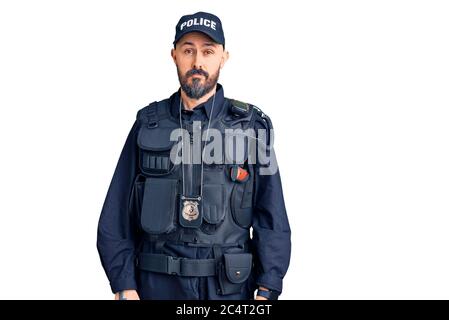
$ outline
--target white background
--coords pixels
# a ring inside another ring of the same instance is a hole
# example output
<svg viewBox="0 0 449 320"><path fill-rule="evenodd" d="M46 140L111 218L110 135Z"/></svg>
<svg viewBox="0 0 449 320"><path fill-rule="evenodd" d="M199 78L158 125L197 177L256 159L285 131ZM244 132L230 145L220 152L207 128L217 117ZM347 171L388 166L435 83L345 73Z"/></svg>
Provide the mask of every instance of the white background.
<svg viewBox="0 0 449 320"><path fill-rule="evenodd" d="M112 295L96 251L96 229L101 208L120 152L138 109L152 101L166 98L178 88L176 70L169 54L176 24L181 15L201 10L215 13L222 19L230 57L220 80L227 96L256 104L271 116L276 130L276 146L293 238L293 250L290 269L285 279L283 299L449 299L449 200L449 110L449 18L449 5L444 1L258 1L2 1L0 5L0 128L1 150L0 185L0 299L111 299Z"/></svg>

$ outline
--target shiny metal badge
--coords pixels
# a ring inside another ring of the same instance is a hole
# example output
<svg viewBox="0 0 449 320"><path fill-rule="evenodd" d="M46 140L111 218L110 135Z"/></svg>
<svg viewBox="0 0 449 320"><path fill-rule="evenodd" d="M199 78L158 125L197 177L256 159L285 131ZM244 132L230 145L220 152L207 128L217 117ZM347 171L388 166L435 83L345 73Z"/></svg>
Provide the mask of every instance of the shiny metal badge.
<svg viewBox="0 0 449 320"><path fill-rule="evenodd" d="M182 215L185 220L190 221L197 220L199 216L199 206L197 201L196 201L187 200L183 201L183 206Z"/></svg>

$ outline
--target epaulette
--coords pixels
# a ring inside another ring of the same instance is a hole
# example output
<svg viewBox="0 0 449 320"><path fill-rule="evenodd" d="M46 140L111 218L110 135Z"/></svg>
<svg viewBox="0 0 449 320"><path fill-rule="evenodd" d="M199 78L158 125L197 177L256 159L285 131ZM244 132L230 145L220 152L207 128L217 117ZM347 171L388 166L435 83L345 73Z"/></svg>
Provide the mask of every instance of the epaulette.
<svg viewBox="0 0 449 320"><path fill-rule="evenodd" d="M269 129L273 129L272 123L270 118L259 108L255 106L253 106L253 110L254 109L256 113L261 119L265 124L268 130Z"/></svg>

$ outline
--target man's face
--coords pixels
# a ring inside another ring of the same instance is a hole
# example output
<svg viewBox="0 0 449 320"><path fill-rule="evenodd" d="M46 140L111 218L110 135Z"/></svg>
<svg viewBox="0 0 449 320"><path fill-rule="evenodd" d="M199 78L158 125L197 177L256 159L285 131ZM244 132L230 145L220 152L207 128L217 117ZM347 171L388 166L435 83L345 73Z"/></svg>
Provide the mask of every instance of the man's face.
<svg viewBox="0 0 449 320"><path fill-rule="evenodd" d="M185 35L177 42L176 47L171 53L177 68L178 76L183 91L192 99L199 99L213 89L218 81L220 69L223 67L228 57L228 52L224 51L223 46L214 42L211 38L204 34L199 32L192 32Z"/></svg>

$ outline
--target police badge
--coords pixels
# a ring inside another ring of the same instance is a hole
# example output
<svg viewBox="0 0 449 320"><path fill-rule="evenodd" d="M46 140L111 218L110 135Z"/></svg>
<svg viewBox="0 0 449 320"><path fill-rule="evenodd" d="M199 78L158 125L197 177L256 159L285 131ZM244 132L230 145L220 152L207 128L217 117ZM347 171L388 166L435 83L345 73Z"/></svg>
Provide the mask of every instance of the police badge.
<svg viewBox="0 0 449 320"><path fill-rule="evenodd" d="M189 197L181 196L180 207L180 224L184 227L197 228L201 226L202 222L202 214L201 197Z"/></svg>
<svg viewBox="0 0 449 320"><path fill-rule="evenodd" d="M182 211L183 217L185 220L190 221L198 219L199 214L198 203L193 201L189 201L187 200L183 202L183 207Z"/></svg>

